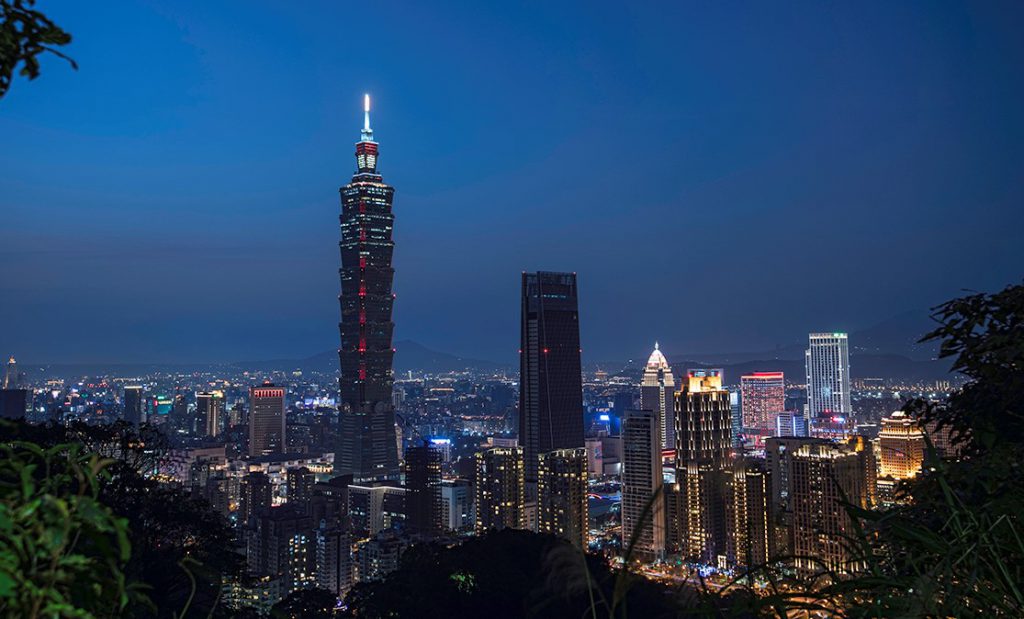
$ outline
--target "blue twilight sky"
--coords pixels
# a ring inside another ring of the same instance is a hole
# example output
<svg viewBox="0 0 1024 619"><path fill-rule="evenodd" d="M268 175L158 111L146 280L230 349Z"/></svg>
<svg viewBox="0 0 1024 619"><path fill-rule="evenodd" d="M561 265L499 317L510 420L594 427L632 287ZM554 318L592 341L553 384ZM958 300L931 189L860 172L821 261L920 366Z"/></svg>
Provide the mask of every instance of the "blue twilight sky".
<svg viewBox="0 0 1024 619"><path fill-rule="evenodd" d="M802 340L808 330L854 329L955 296L963 288L994 290L1021 279L1024 250L1024 2L462 2L92 2L41 0L37 6L75 36L67 51L81 64L77 73L51 57L34 83L18 79L0 105L0 352L29 361L207 361L306 356L337 347L338 189L353 173L363 91L374 97L373 122L386 181L396 186L396 336L448 352L511 361L518 347L519 273L536 269L578 271L584 356L595 360L645 355L656 338L668 354L765 349Z"/></svg>

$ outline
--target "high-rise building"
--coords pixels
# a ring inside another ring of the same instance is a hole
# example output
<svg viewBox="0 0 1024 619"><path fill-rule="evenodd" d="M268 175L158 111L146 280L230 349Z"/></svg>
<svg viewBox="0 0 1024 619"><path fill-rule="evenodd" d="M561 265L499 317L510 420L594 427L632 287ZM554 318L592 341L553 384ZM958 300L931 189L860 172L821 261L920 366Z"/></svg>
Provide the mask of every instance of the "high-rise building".
<svg viewBox="0 0 1024 619"><path fill-rule="evenodd" d="M829 442L813 442L801 445L790 457L789 479L790 505L792 512L792 541L794 565L798 572L807 575L818 573L826 569L842 574L855 570L858 566L851 564L849 540L855 533L853 521L844 505L848 502L862 508L868 507L869 493L864 458L870 456L847 446Z"/></svg>
<svg viewBox="0 0 1024 619"><path fill-rule="evenodd" d="M621 523L623 549L628 548L635 536L634 556L647 559L663 559L666 551L666 534L665 493L663 489L663 474L660 433L661 420L655 412L648 410L634 411L627 411L622 424ZM674 427L674 414L670 423ZM668 406L673 406L671 398Z"/></svg>
<svg viewBox="0 0 1024 619"><path fill-rule="evenodd" d="M286 418L285 413L285 389L267 382L260 386L250 388L249 439L249 456L254 457L284 452L286 448L285 435Z"/></svg>
<svg viewBox="0 0 1024 619"><path fill-rule="evenodd" d="M214 437L220 435L224 420L224 396L222 391L196 392L196 406L197 426L207 437Z"/></svg>
<svg viewBox="0 0 1024 619"><path fill-rule="evenodd" d="M442 452L434 443L424 441L422 445L408 448L405 453L406 471L406 490L407 526L411 532L429 537L439 535L442 529L441 496L441 474Z"/></svg>
<svg viewBox="0 0 1024 619"><path fill-rule="evenodd" d="M240 495L239 514L241 522L248 523L254 517L270 509L272 505L273 490L269 477L263 472L254 471L247 474L242 480L240 486Z"/></svg>
<svg viewBox="0 0 1024 619"><path fill-rule="evenodd" d="M527 501L535 503L539 454L551 451L584 447L581 358L576 275L572 273L539 272L522 274L519 433L519 443L523 448Z"/></svg>
<svg viewBox="0 0 1024 619"><path fill-rule="evenodd" d="M924 462L926 449L923 430L918 422L901 411L896 411L889 416L881 420L881 430L878 436L879 451L877 489L881 502L890 503L897 501L897 487L900 481L915 477L921 470Z"/></svg>
<svg viewBox="0 0 1024 619"><path fill-rule="evenodd" d="M523 449L519 447L496 447L476 453L476 476L475 480L476 506L476 532L481 535L491 529L517 528L522 529L525 524L524 501L524 462Z"/></svg>
<svg viewBox="0 0 1024 619"><path fill-rule="evenodd" d="M295 467L287 469L286 480L286 494L288 504L298 507L308 511L308 503L313 495L313 488L316 481L316 475L307 467Z"/></svg>
<svg viewBox="0 0 1024 619"><path fill-rule="evenodd" d="M538 531L542 533L549 533L568 540L578 548L585 549L587 545L588 523L589 518L587 492L588 488L587 459L585 448L563 449L540 453L538 464Z"/></svg>
<svg viewBox="0 0 1024 619"><path fill-rule="evenodd" d="M682 551L686 559L710 565L721 565L728 555L727 509L732 443L730 395L722 386L722 371L717 369L698 369L689 371L682 391L676 394L676 478L683 496L685 538Z"/></svg>
<svg viewBox="0 0 1024 619"><path fill-rule="evenodd" d="M375 481L348 485L348 512L352 526L352 532L359 537L367 537L397 526L406 521L406 489L387 481Z"/></svg>
<svg viewBox="0 0 1024 619"><path fill-rule="evenodd" d="M776 416L775 429L775 436L784 437L806 437L808 434L807 421L802 412L790 411L783 411Z"/></svg>
<svg viewBox="0 0 1024 619"><path fill-rule="evenodd" d="M915 477L921 470L924 459L925 446L924 435L918 422L901 411L895 411L888 417L882 419L878 437L880 445L879 477L887 477L897 480Z"/></svg>
<svg viewBox="0 0 1024 619"><path fill-rule="evenodd" d="M6 365L5 372L3 380L2 389L7 390L13 390L19 388L19 378L17 366L17 363L13 354L9 359Z"/></svg>
<svg viewBox="0 0 1024 619"><path fill-rule="evenodd" d="M783 372L754 372L750 374L741 376L741 404L743 428L762 435L772 433L775 429L776 416L785 409L785 385Z"/></svg>
<svg viewBox="0 0 1024 619"><path fill-rule="evenodd" d="M467 479L455 479L453 480L442 480L441 485L442 507L442 516L445 530L458 532L470 531L474 528L475 522L473 483Z"/></svg>
<svg viewBox="0 0 1024 619"><path fill-rule="evenodd" d="M809 347L805 354L809 418L812 435L826 437L846 437L855 424L851 402L848 339L847 333L832 332L834 333L810 333L809 338Z"/></svg>
<svg viewBox="0 0 1024 619"><path fill-rule="evenodd" d="M645 367L640 389L641 409L654 411L661 440L662 449L675 449L674 403L675 381L667 360L659 348L659 344L655 342L654 350L651 354Z"/></svg>
<svg viewBox="0 0 1024 619"><path fill-rule="evenodd" d="M731 505L729 526L731 543L731 559L735 564L752 567L768 565L775 555L773 529L773 522L771 516L771 496L772 488L770 474L763 460L749 458L736 462L732 472Z"/></svg>
<svg viewBox="0 0 1024 619"><path fill-rule="evenodd" d="M353 584L351 549L351 542L349 533L343 528L338 526L328 526L322 522L315 532L316 544L316 584L317 588L329 591L337 595L339 599L343 598Z"/></svg>
<svg viewBox="0 0 1024 619"><path fill-rule="evenodd" d="M352 474L357 481L388 480L397 481L400 475L392 395L393 380L392 315L393 302L392 233L394 217L392 212L393 188L384 183L377 169L378 145L374 140L369 119L369 95L365 99L365 117L360 141L356 143L357 170L350 183L341 188L341 265L340 376L340 445L335 457L335 473L341 475Z"/></svg>
<svg viewBox="0 0 1024 619"><path fill-rule="evenodd" d="M146 421L144 403L144 395L142 386L132 385L128 385L124 387L123 410L123 419L128 422L136 426Z"/></svg>
<svg viewBox="0 0 1024 619"><path fill-rule="evenodd" d="M316 581L315 561L316 553L313 520L303 511L284 504L266 511L254 518L254 527L247 532L246 549L248 570L254 575L265 576L280 580L280 593L282 598L296 590L314 586Z"/></svg>

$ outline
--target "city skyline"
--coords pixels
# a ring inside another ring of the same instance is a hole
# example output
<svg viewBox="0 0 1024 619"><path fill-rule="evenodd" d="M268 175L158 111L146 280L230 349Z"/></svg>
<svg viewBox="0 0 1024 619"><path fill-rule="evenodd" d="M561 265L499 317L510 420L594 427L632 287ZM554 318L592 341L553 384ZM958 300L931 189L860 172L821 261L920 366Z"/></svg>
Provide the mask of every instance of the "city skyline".
<svg viewBox="0 0 1024 619"><path fill-rule="evenodd" d="M1024 57L1011 25L1020 21L990 8L923 5L872 8L887 19L865 20L860 8L806 6L804 11L735 13L714 7L674 8L666 20L620 5L598 5L577 21L572 7L551 7L538 24L534 12L507 6L499 16L449 9L338 7L320 5L298 16L266 10L229 21L225 8L176 5L125 5L93 12L72 3L51 2L50 10L76 37L67 50L82 68L74 73L54 59L43 59L44 78L6 96L0 126L8 140L0 183L6 226L0 231L2 296L22 301L0 306L0 350L30 364L68 361L189 362L300 358L333 348L336 311L331 253L336 179L349 168L343 147L363 92L372 92L387 123L389 169L403 192L394 207L404 223L398 239L396 289L402 292L396 337L455 354L502 361L514 355L516 275L524 269L551 268L578 271L588 308L580 328L586 359L638 357L655 338L675 354L762 350L799 341L810 330L854 331L910 309L921 312L965 288L992 291L1019 277L1012 267L1024 260L1013 233L1022 224L1013 162L1019 159L1021 89L1005 60ZM675 264L712 252L705 238L730 239L713 272L695 274L701 283L740 280L762 309L756 316L711 297L689 305L651 264ZM705 330L676 329L668 316L640 320L640 308L618 302L624 289L657 288L682 309L681 324L702 320ZM358 23L382 24L374 52L344 53L331 25L342 12ZM241 314L235 302L258 278L284 282L279 298ZM623 207L636 218L660 223L645 229L644 252L617 236ZM450 278L471 279L476 285L434 295ZM699 219L703 232L685 245L674 241ZM210 291L201 310L189 302L195 289ZM168 58L165 72L141 64L149 57ZM437 77L456 55L466 64ZM532 233L530 223L542 215L550 225ZM134 23L126 40L119 19ZM281 36L297 46L269 46Z"/></svg>

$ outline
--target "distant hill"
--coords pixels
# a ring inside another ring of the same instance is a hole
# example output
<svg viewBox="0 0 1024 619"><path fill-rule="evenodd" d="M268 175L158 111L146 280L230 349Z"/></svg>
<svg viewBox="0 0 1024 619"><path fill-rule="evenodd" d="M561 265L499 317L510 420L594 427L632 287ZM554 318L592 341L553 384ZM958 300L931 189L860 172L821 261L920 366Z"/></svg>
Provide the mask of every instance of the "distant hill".
<svg viewBox="0 0 1024 619"><path fill-rule="evenodd" d="M396 374L402 374L411 371L417 372L440 373L469 369L481 371L491 371L512 368L492 361L467 358L433 350L411 340L404 340L395 343L394 369ZM337 372L339 365L337 350L331 350L300 360L280 360L260 362L239 362L231 365L241 368L248 368L268 370L278 370L299 369L324 373Z"/></svg>
<svg viewBox="0 0 1024 619"><path fill-rule="evenodd" d="M946 360L935 360L917 361L905 356L888 354L851 354L850 365L851 377L855 379L866 378L888 378L927 381L949 378L950 361ZM720 364L710 363L706 360L674 359L670 357L669 362L679 374L689 368L716 367L723 369L726 382L732 383L737 382L739 376L757 371L782 371L789 377L801 381L805 375L804 360L778 359L758 360L729 364Z"/></svg>

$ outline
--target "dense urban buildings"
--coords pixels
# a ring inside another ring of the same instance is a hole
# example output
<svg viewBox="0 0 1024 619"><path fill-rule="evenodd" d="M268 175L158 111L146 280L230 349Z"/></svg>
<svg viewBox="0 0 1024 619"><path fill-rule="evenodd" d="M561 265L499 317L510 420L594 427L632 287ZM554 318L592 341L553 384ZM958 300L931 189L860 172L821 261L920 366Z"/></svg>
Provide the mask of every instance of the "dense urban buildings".
<svg viewBox="0 0 1024 619"><path fill-rule="evenodd" d="M519 444L523 448L527 501L530 505L528 517L535 522L536 487L540 454L554 450L584 447L580 335L579 326L576 275L572 273L539 272L522 274L520 372Z"/></svg>
<svg viewBox="0 0 1024 619"><path fill-rule="evenodd" d="M664 558L666 549L665 510L665 500L660 433L660 420L657 414L651 410L628 411L622 425L621 522L623 547L636 541L634 551L637 555L652 559Z"/></svg>
<svg viewBox="0 0 1024 619"><path fill-rule="evenodd" d="M364 124L356 149L357 170L350 183L341 188L341 267L340 376L340 444L335 457L335 472L340 475L351 474L358 481L386 480L397 481L400 474L392 397L393 376L392 313L394 298L392 284L394 272L392 265L394 243L392 239L394 216L392 212L393 188L385 183L377 170L378 144L374 140L369 118L370 101L365 95Z"/></svg>
<svg viewBox="0 0 1024 619"><path fill-rule="evenodd" d="M847 333L834 333L810 333L809 338L809 346L805 353L807 384L808 410L808 421L813 435L828 437L844 437L855 424L851 402L848 338Z"/></svg>
<svg viewBox="0 0 1024 619"><path fill-rule="evenodd" d="M740 392L743 428L762 435L771 433L776 427L776 417L785 410L785 381L783 372L754 372L750 374L741 376L741 385Z"/></svg>
<svg viewBox="0 0 1024 619"><path fill-rule="evenodd" d="M285 389L265 382L262 386L250 388L249 439L249 447L248 452L251 457L262 456L284 452L286 447Z"/></svg>
<svg viewBox="0 0 1024 619"><path fill-rule="evenodd" d="M655 342L655 347L649 358L645 367L640 388L640 408L654 412L659 429L662 449L675 449L674 403L675 383L672 371L664 355L660 350L659 344Z"/></svg>

